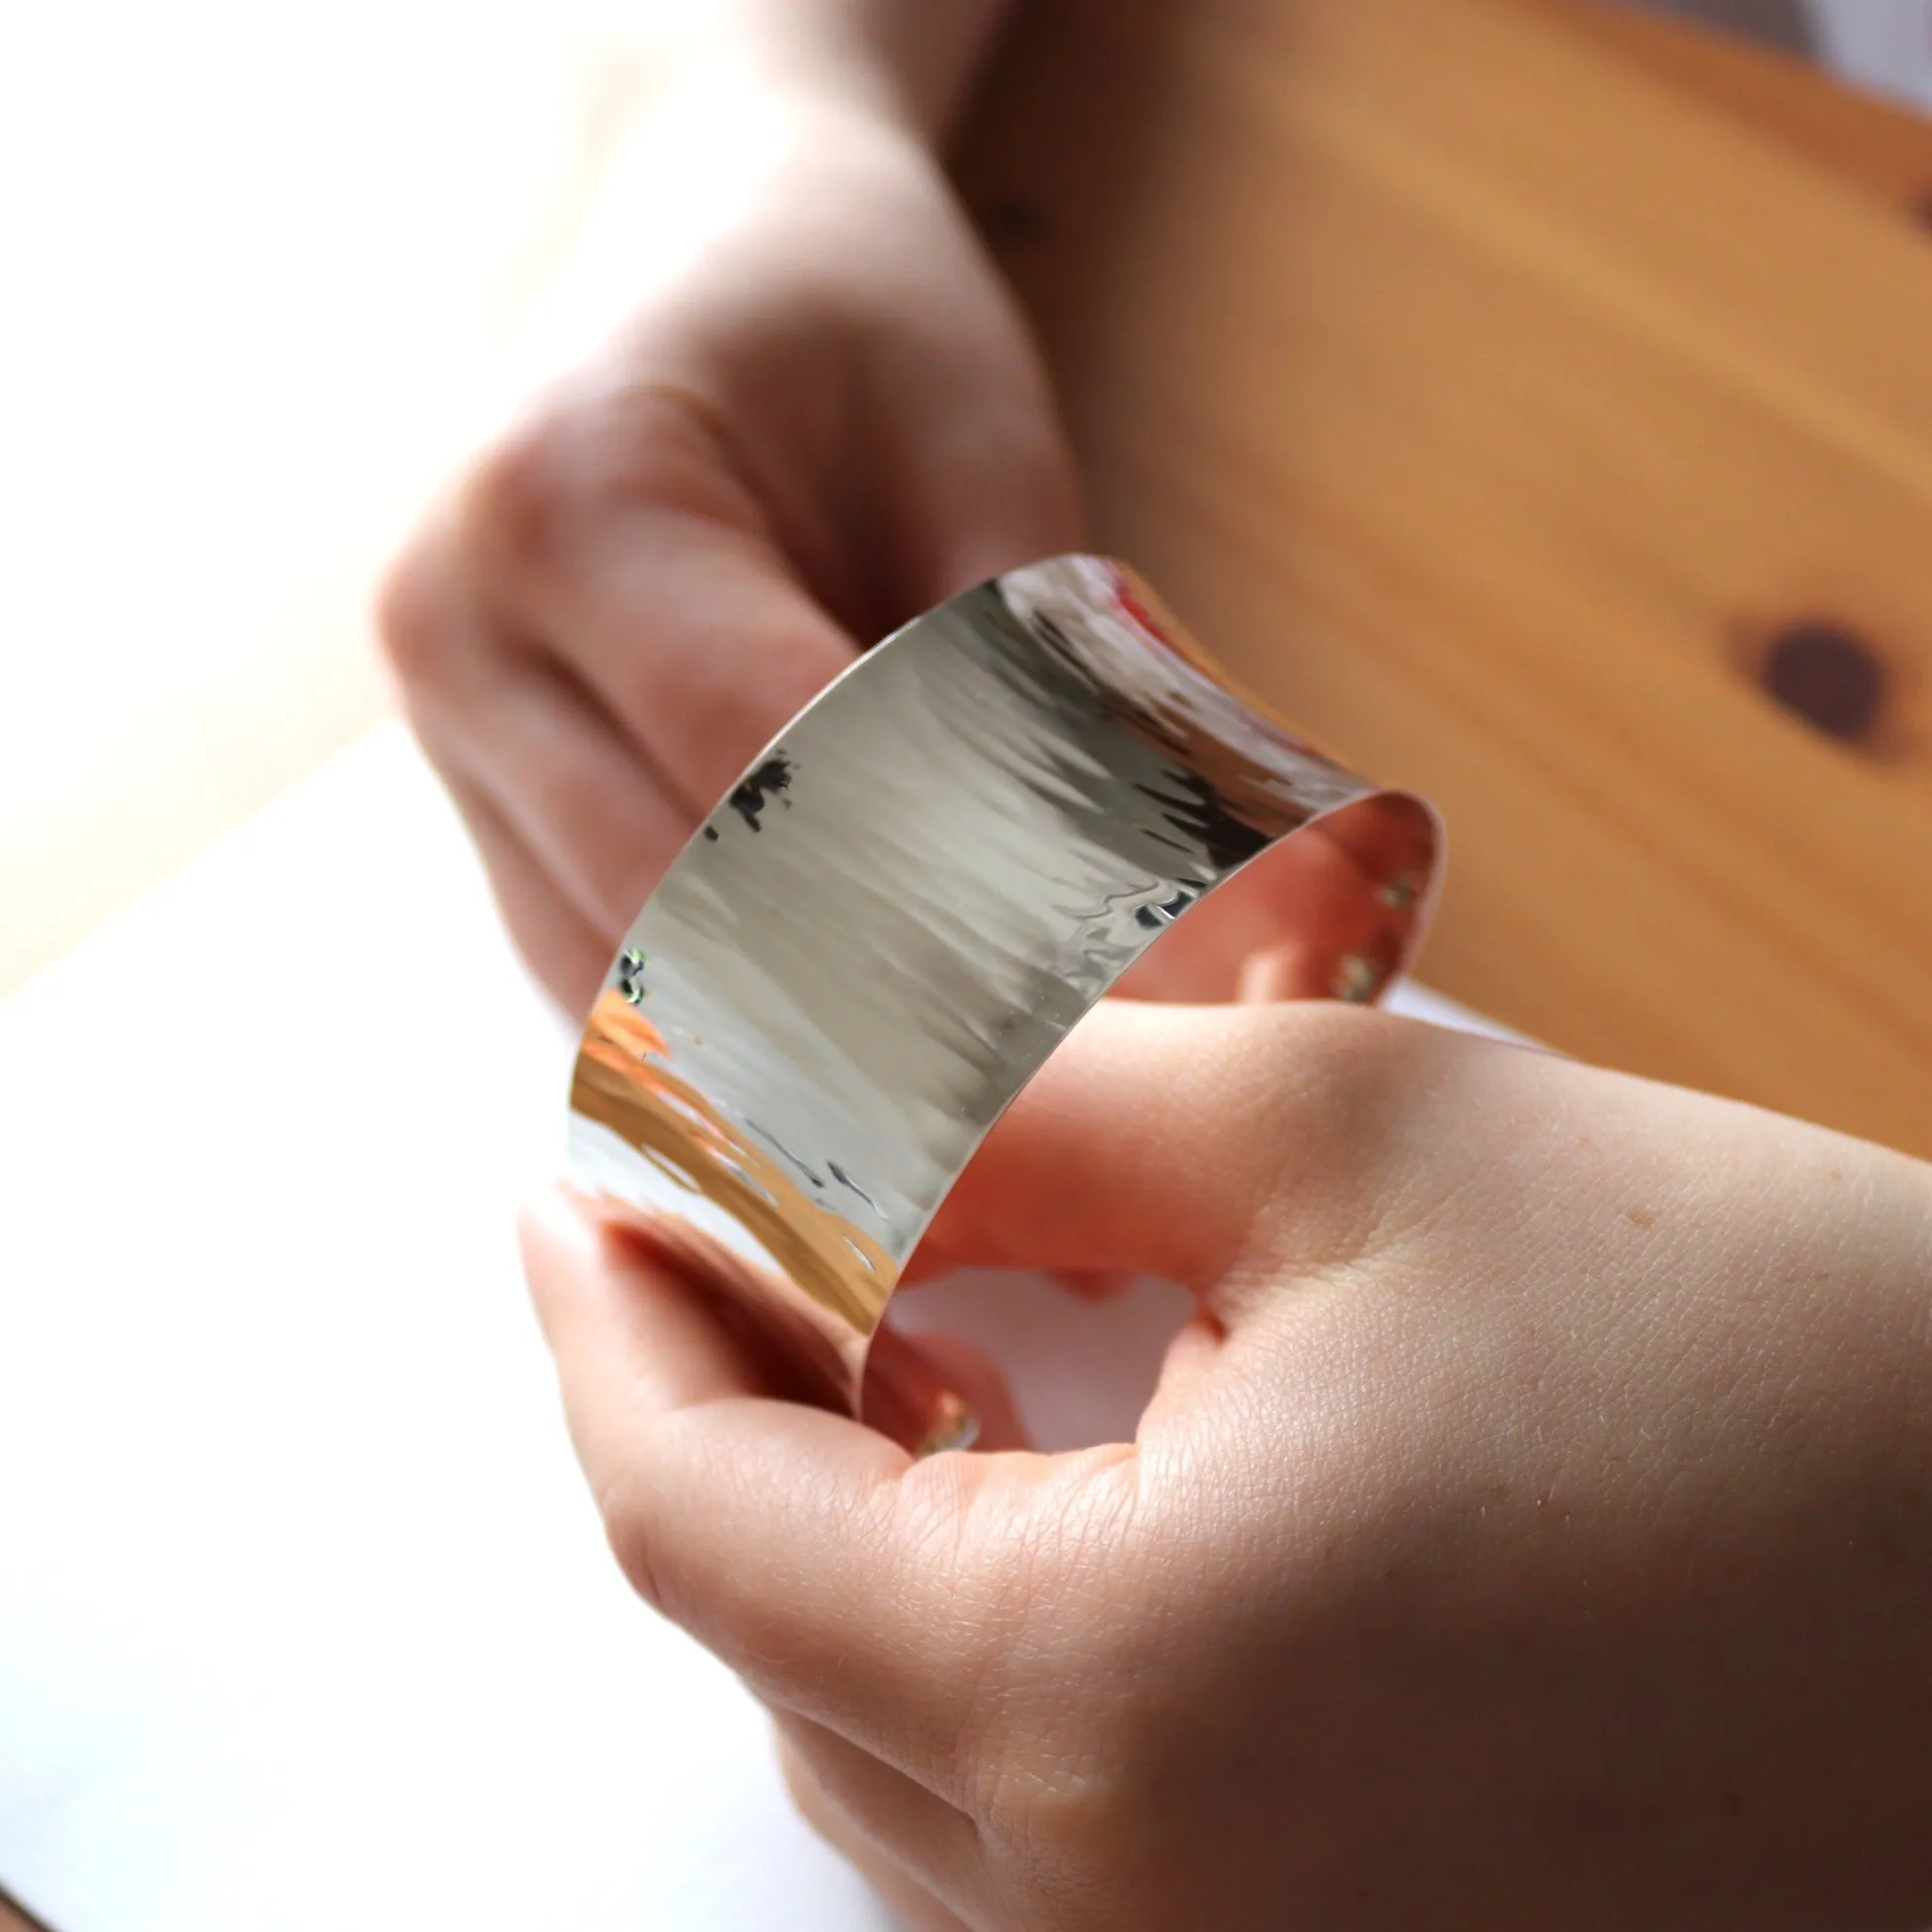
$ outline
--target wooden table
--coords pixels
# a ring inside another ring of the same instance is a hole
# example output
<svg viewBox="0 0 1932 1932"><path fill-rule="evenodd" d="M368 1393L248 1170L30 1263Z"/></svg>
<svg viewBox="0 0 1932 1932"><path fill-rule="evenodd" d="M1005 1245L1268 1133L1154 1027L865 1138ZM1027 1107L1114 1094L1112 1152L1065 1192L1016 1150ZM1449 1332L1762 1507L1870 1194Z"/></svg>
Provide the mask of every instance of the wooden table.
<svg viewBox="0 0 1932 1932"><path fill-rule="evenodd" d="M41 1922L29 1919L4 1896L0 1896L0 1932L48 1932Z"/></svg>
<svg viewBox="0 0 1932 1932"><path fill-rule="evenodd" d="M1088 478L1097 541L1140 563L1208 641L1299 724L1366 771L1426 791L1447 813L1453 853L1447 901L1423 972L1447 992L1578 1055L1778 1106L1932 1156L1932 128L1770 54L1582 0L1036 0L980 105L961 156L962 180L1042 332Z"/></svg>

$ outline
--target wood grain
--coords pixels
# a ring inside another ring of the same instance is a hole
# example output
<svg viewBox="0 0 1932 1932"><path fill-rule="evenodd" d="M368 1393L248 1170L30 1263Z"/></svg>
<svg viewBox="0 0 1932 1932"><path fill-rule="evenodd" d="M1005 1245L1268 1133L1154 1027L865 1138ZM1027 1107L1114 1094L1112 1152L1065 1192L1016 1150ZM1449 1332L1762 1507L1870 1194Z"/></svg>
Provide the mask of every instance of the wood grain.
<svg viewBox="0 0 1932 1932"><path fill-rule="evenodd" d="M1089 481L1095 539L1139 563L1235 667L1353 765L1435 797L1451 827L1450 891L1424 972L1460 998L1585 1057L1753 1099L1932 1155L1932 245L1869 173L1829 165L1554 0L1041 0L1023 24L968 131L961 177L1040 328ZM1884 691L1863 743L1834 741L1768 697L1759 671L1781 628L1810 619L1850 631ZM1780 90L1825 90L1816 124L1855 106L1824 82L1793 72Z"/></svg>
<svg viewBox="0 0 1932 1932"><path fill-rule="evenodd" d="M1595 40L1603 49L1684 89L1706 105L1721 109L1759 134L1922 220L1932 208L1932 121L1908 110L1822 80L1816 72L1787 55L1736 36L1718 34L1616 0L1549 0L1548 10L1569 30Z"/></svg>
<svg viewBox="0 0 1932 1932"><path fill-rule="evenodd" d="M40 1921L29 1918L4 1895L0 1893L0 1932L50 1932L49 1928Z"/></svg>

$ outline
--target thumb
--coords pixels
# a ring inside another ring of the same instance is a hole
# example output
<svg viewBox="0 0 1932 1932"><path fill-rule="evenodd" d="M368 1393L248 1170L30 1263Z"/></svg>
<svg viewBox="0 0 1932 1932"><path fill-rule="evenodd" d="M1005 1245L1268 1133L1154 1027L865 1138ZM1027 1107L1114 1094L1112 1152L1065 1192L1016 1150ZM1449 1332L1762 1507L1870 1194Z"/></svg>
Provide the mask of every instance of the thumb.
<svg viewBox="0 0 1932 1932"><path fill-rule="evenodd" d="M1158 1274L1202 1292L1222 1278L1258 1238L1301 1245L1346 1236L1385 1110L1402 1082L1388 1077L1426 1027L1368 1010L1325 1003L1194 1007L1108 1000L1085 1018L993 1130L939 1213L921 1251L920 1273L933 1265L1130 1270Z"/></svg>

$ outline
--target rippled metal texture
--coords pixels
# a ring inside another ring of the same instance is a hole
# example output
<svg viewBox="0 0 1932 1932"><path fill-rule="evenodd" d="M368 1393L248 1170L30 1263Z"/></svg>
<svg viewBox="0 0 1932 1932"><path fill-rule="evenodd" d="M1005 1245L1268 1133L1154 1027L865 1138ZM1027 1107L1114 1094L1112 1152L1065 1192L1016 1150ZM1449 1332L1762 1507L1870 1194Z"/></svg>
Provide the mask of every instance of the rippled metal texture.
<svg viewBox="0 0 1932 1932"><path fill-rule="evenodd" d="M1373 998L1407 959L1425 914L1439 838L1432 813L1413 797L1380 792L1292 738L1235 690L1129 569L1101 558L1068 557L1020 570L960 596L865 655L785 729L688 845L635 921L591 1017L574 1073L570 1127L573 1175L701 1260L823 1398L858 1409L867 1350L905 1261L983 1135L1065 1034L1201 896L1240 870L1225 896L1267 894L1268 849L1319 819L1344 885L1313 890L1290 955L1306 990ZM1284 866L1274 926L1295 931L1294 875Z"/></svg>

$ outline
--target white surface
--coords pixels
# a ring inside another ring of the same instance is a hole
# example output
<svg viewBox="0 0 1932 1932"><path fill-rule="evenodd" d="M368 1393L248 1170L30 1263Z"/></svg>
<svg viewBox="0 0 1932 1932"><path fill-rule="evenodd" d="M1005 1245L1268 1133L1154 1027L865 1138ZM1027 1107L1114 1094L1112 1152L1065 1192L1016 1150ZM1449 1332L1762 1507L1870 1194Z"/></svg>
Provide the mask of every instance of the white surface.
<svg viewBox="0 0 1932 1932"><path fill-rule="evenodd" d="M597 75L587 0L332 0L328 6L263 5L251 0L0 5L0 232L6 236L7 301L0 309L0 586L9 619L0 647L0 990L5 990L380 716L385 699L367 643L372 576L476 427L500 360L571 228L572 202L583 187Z"/></svg>
<svg viewBox="0 0 1932 1932"><path fill-rule="evenodd" d="M768 1764L762 1716L722 1670L633 1603L609 1562L567 1449L512 1249L512 1207L556 1147L570 1041L509 955L454 821L398 730L367 739L0 1007L0 1881L64 1932L295 1932L461 1926L464 1932L879 1932L886 1922L856 1882L792 1819ZM1105 1312L1019 1279L924 1290L919 1316L993 1340L1013 1362L1022 1402L1052 1443L1099 1439L1127 1429L1179 1298L1152 1284Z"/></svg>

